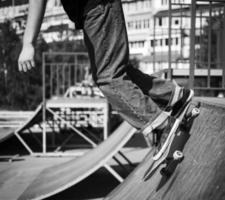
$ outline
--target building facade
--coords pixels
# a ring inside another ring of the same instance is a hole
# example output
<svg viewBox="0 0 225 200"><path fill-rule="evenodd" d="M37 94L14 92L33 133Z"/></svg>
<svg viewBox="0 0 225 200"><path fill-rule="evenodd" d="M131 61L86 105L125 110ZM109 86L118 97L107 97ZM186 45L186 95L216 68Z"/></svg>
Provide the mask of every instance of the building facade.
<svg viewBox="0 0 225 200"><path fill-rule="evenodd" d="M168 63L171 63L172 67L177 69L182 68L188 69L189 65L188 64L190 40L189 35L191 23L190 20L190 9L185 8L190 6L190 0L172 0L172 2L177 2L181 5L175 4L171 9L168 2L171 0L122 0L128 34L130 53L131 58L137 58L140 62L140 68L145 72L150 74L168 68ZM73 23L69 20L62 7L60 0L48 0L47 8L41 30L43 36L47 42L58 41L66 39L73 40L82 40L83 37L82 32L74 32L75 27ZM22 4L14 6L10 5L0 8L0 22L2 22L6 19L9 18L13 19L14 26L17 30L18 34L22 34L25 28L28 6L24 0ZM197 20L198 26L205 23ZM168 12L170 8L173 16ZM186 15L188 17L182 17L182 15ZM169 27L171 31L169 34Z"/></svg>
<svg viewBox="0 0 225 200"><path fill-rule="evenodd" d="M136 1L130 0L123 0L123 5L126 21L128 33L130 52L131 56L141 57L150 54L152 50L151 47L151 36L154 28L153 19L154 14L161 10L168 9L168 0L142 0ZM61 4L60 0L49 0L47 5L47 9L45 15L44 21L41 28L43 35L47 42L50 42L56 40L63 40L64 38L69 36L70 39L77 39L81 39L77 36L75 38L71 32L75 28L73 23L69 20L64 11ZM28 9L28 6L23 0L21 5L12 6L12 4L4 4L3 3L4 7L0 8L0 22L1 22L8 18L10 19L14 19L14 25L17 29L18 33L22 33L24 29L26 21L26 17ZM57 30L62 30L61 32ZM79 36L82 37L82 34ZM8 2L7 0L4 1Z"/></svg>

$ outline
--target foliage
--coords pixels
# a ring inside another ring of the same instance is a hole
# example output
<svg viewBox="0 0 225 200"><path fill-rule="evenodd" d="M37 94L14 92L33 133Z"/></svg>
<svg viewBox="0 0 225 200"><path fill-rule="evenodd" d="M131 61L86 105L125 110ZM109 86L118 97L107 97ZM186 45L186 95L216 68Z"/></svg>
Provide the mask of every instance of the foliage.
<svg viewBox="0 0 225 200"><path fill-rule="evenodd" d="M49 48L50 46L51 51L58 52L56 51L65 52L83 52L87 51L85 46L83 40L76 40L70 41L72 40L64 39L66 40L56 41L55 41L51 43L49 43Z"/></svg>
<svg viewBox="0 0 225 200"><path fill-rule="evenodd" d="M6 21L5 23L0 24L0 93L1 97L0 104L1 109L10 109L14 110L23 109L34 109L41 101L41 66L41 56L42 52L48 50L48 46L41 37L38 41L36 52L36 64L38 67L28 73L23 73L18 71L17 62L18 56L21 50L21 41L19 37L14 30L10 21Z"/></svg>
<svg viewBox="0 0 225 200"><path fill-rule="evenodd" d="M196 50L196 64L197 68L202 68L206 69L210 66L211 69L221 68L223 64L222 64L224 61L223 57L224 53L223 51L224 47L224 35L223 35L225 27L223 25L224 15L223 11L217 15L212 15L212 17L211 18L207 18L206 23L206 25L202 27L201 33L198 37L197 33L196 36L195 40L198 47ZM218 77L210 77L210 87L217 88L221 88L222 83L222 79ZM208 81L206 78L202 79L203 78L196 78L195 82L195 86L198 87L207 87ZM218 92L218 91L214 90L214 91L210 90L206 90L204 91L200 91L198 95L197 93L196 95L207 96L217 96Z"/></svg>
<svg viewBox="0 0 225 200"><path fill-rule="evenodd" d="M198 68L206 68L208 67L209 55L209 42L211 41L210 47L211 46L210 52L211 68L217 68L219 63L217 63L220 56L220 52L218 51L218 47L223 44L219 44L219 39L220 35L223 31L223 17L224 16L220 15L218 16L212 16L210 21L209 19L206 20L207 24L202 28L202 33L200 36L196 36L195 41L196 39L196 44L199 44L200 48L196 49L196 59L198 60L197 65ZM211 32L211 38L209 39L210 36L209 31Z"/></svg>

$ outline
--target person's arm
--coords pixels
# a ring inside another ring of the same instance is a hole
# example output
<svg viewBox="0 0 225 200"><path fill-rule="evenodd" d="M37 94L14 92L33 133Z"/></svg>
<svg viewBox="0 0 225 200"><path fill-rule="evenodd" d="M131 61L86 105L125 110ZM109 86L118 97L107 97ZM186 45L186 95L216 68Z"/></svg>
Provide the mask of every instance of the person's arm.
<svg viewBox="0 0 225 200"><path fill-rule="evenodd" d="M25 31L23 38L23 45L22 50L19 56L18 63L19 70L25 72L33 67L35 67L34 57L35 53L34 45L36 41L43 19L44 14L45 12L46 4L47 0L30 0L29 3L29 10L28 14L27 23Z"/></svg>

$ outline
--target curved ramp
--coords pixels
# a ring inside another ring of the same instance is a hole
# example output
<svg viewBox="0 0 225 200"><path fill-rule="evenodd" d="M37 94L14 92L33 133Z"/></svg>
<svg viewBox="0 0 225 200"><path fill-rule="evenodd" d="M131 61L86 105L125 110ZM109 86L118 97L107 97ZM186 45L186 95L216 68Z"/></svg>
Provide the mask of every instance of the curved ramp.
<svg viewBox="0 0 225 200"><path fill-rule="evenodd" d="M42 119L42 110L43 106L44 105L40 104L35 111L30 119L26 121L23 125L23 126L16 130L17 133L18 131L18 133L23 131L31 127L35 124L39 123Z"/></svg>
<svg viewBox="0 0 225 200"><path fill-rule="evenodd" d="M38 122L39 122L43 119L41 117L42 105L40 105L35 111L29 119L25 121L21 127L12 127L0 128L0 143L6 140L12 136L16 133L19 133L31 127Z"/></svg>
<svg viewBox="0 0 225 200"><path fill-rule="evenodd" d="M175 171L168 181L157 192L157 185L162 181L162 177L160 173L160 167L148 180L144 180L144 176L146 171L152 163L152 152L150 152L141 164L131 173L127 179L105 198L107 200L173 200L220 200L225 199L225 175L224 171L225 161L225 99L211 99L207 99L195 100L193 101L200 101L201 105L200 109L201 111L200 116L195 120L190 133L191 135L184 149L184 161L178 165Z"/></svg>
<svg viewBox="0 0 225 200"><path fill-rule="evenodd" d="M107 161L108 161L126 144L128 140L132 137L136 130L127 123L123 122L114 132L109 138L94 149L90 151L83 156L77 159L72 160L68 162L49 168L45 170L40 174L20 197L19 200L36 199L41 199L46 198L60 192L72 186L81 181L96 171L101 167L106 166Z"/></svg>
<svg viewBox="0 0 225 200"><path fill-rule="evenodd" d="M0 128L0 143L3 142L9 138L13 135L16 129L17 128L6 127L4 128Z"/></svg>

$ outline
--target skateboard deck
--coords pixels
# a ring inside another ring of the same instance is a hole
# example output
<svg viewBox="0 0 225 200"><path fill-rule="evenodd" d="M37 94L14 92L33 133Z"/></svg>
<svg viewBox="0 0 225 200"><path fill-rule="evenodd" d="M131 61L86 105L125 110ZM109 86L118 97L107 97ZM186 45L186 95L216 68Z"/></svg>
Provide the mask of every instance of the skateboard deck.
<svg viewBox="0 0 225 200"><path fill-rule="evenodd" d="M186 103L182 105L179 109L175 106L176 107L174 111L174 109L165 110L160 113L153 121L146 124L140 131L144 136L147 144L148 146L152 146L154 142L153 142L157 134L153 134L155 130L159 127L165 122L170 118L168 117L174 117L172 118L176 119L174 129L176 130L179 125L180 122L185 114L186 111L185 110L188 106L191 101L191 100L194 95L194 91L192 90L191 90L189 95L187 99L186 98ZM161 152L165 151L165 147L164 146ZM171 130L171 132L174 132L174 130ZM168 143L169 139L169 137L167 141ZM151 135L153 136L151 139ZM159 153L158 156L160 155ZM157 159L159 158L154 158ZM170 133L169 135L171 135Z"/></svg>
<svg viewBox="0 0 225 200"><path fill-rule="evenodd" d="M182 151L189 137L189 133L192 123L196 116L198 116L199 112L198 106L194 105L193 105L189 102L184 109L180 112L178 117L176 118L174 123L171 129L165 142L160 150L157 154L153 156L153 162L152 164L146 172L144 176L144 180L148 180L161 165L165 165L165 166L162 171L161 171L163 175L169 177L169 174L172 174L178 164L182 161L183 157L183 155Z"/></svg>

